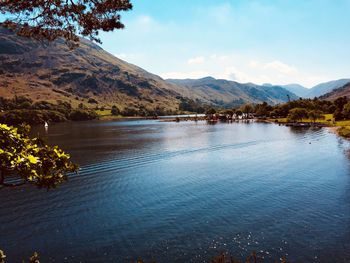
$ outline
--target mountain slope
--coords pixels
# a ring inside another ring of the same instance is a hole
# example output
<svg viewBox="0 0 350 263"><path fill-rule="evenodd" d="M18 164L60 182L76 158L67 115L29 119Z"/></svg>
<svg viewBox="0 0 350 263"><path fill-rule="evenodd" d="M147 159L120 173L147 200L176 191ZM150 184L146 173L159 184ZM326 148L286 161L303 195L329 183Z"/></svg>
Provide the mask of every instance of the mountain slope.
<svg viewBox="0 0 350 263"><path fill-rule="evenodd" d="M174 109L178 106L180 93L185 93L183 89L168 83L159 77L113 56L88 40L81 39L80 47L71 51L61 39L46 47L35 41L17 36L8 30L0 28L0 95L8 97L16 95L24 95L36 100L45 100L54 101L58 99L79 103L83 100L93 99L105 105L116 104L122 108L146 106L152 108L159 106Z"/></svg>
<svg viewBox="0 0 350 263"><path fill-rule="evenodd" d="M92 107L97 105L104 106L116 105L121 109L127 108L152 110L161 108L171 110L177 110L182 98L189 98L207 104L229 107L246 103L259 103L265 101L271 104L287 101L287 94L292 100L297 97L293 94L280 87L265 87L252 84L242 84L237 82L207 78L199 80L173 80L167 81L136 66L128 63L115 57L90 41L81 38L79 47L70 51L62 40L55 41L48 46L27 38L19 37L9 30L0 27L0 96L7 97L12 97L21 95L29 97L35 101L42 100L53 102L59 100L68 101L75 107L81 102Z"/></svg>
<svg viewBox="0 0 350 263"><path fill-rule="evenodd" d="M313 87L310 91L306 96L306 97L311 98L318 97L323 95L333 90L341 87L350 82L350 79L338 79L340 80L336 80L319 84Z"/></svg>
<svg viewBox="0 0 350 263"><path fill-rule="evenodd" d="M327 93L320 97L322 99L330 100L334 100L340 97L346 96L350 98L350 80L349 82L345 84L345 85L341 87L331 91L332 92Z"/></svg>
<svg viewBox="0 0 350 263"><path fill-rule="evenodd" d="M310 91L310 89L308 89L302 86L303 85L295 84L290 84L286 85L281 85L281 87L282 87L298 96L299 97L306 97L307 95Z"/></svg>
<svg viewBox="0 0 350 263"><path fill-rule="evenodd" d="M215 79L210 77L199 79L168 79L167 82L170 83L183 86L190 90L193 93L209 102L217 105L234 106L238 106L247 103L260 103L264 101L270 104L275 104L288 101L288 95L290 99L297 99L297 96L283 88L278 86L261 86L249 83L243 84L237 82L220 79Z"/></svg>

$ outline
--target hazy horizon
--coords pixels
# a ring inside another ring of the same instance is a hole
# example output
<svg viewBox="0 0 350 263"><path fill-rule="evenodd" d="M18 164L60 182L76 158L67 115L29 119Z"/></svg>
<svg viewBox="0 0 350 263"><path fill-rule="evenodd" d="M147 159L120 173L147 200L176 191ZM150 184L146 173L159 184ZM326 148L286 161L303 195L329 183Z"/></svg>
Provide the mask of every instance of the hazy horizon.
<svg viewBox="0 0 350 263"><path fill-rule="evenodd" d="M332 1L320 1L312 0L297 4L293 1L264 1L264 3L256 1L223 1L195 0L184 4L174 1L146 0L141 2L133 1L134 6L133 10L122 14L122 19L126 26L125 29L101 34L103 48L120 58L143 68L164 78L199 78L209 76L217 78L260 84L269 83L277 85L296 83L309 88L320 83L350 77L348 72L350 56L347 45L350 41L350 36L347 32L350 26L350 22L347 18L347 12L350 8L350 0Z"/></svg>

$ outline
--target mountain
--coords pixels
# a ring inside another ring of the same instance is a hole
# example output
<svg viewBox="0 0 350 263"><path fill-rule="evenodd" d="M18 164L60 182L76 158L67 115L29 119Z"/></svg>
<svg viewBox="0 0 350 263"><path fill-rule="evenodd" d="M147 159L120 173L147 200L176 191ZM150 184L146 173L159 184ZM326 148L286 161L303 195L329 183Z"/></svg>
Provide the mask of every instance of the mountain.
<svg viewBox="0 0 350 263"><path fill-rule="evenodd" d="M345 96L350 97L350 79L345 85L339 88L335 89L330 92L325 94L320 97L322 99L330 100L334 100L340 97L341 97Z"/></svg>
<svg viewBox="0 0 350 263"><path fill-rule="evenodd" d="M318 97L323 95L333 90L341 87L350 82L350 79L338 79L340 80L336 80L323 83L317 85L310 89L310 91L306 96L306 97L311 98Z"/></svg>
<svg viewBox="0 0 350 263"><path fill-rule="evenodd" d="M198 79L167 79L167 82L173 84L186 87L193 94L213 104L229 106L238 106L247 103L260 103L265 101L270 104L275 104L288 101L288 95L291 100L297 99L297 96L283 88L279 86L271 86L257 85L250 83L243 84L238 82L221 79L217 79L209 77Z"/></svg>
<svg viewBox="0 0 350 263"><path fill-rule="evenodd" d="M312 98L321 96L326 94L332 91L333 90L340 88L349 82L350 82L350 79L338 79L340 80L336 80L323 83L319 84L315 86L310 89L308 89L298 84L278 85L284 88L293 93L299 97L308 98ZM266 83L268 84L262 84L265 86L271 86L273 85Z"/></svg>
<svg viewBox="0 0 350 263"><path fill-rule="evenodd" d="M307 95L310 91L310 89L308 89L301 85L297 84L289 84L287 85L281 85L281 87L282 87L293 93L299 97L306 97Z"/></svg>
<svg viewBox="0 0 350 263"><path fill-rule="evenodd" d="M280 87L267 87L251 84L243 84L231 81L206 78L195 80L172 80L166 81L161 78L138 67L115 57L97 45L85 39L81 39L79 48L71 50L66 46L63 40L58 40L48 45L26 38L20 37L8 30L0 27L0 96L4 97L25 96L35 101L43 100L55 103L58 100L70 102L75 108L80 102L91 107L116 105L121 109L129 108L134 109L151 109L161 108L169 110L177 110L180 102L186 99L192 99L198 102L220 106L240 105L247 102L256 103L265 101L271 104L287 101L288 97L295 99L295 95Z"/></svg>
<svg viewBox="0 0 350 263"><path fill-rule="evenodd" d="M166 82L159 77L113 56L88 40L81 39L79 47L71 51L62 40L55 41L48 46L27 38L19 37L7 29L0 28L0 96L9 97L16 95L23 95L35 100L45 100L53 102L57 100L70 101L74 106L84 101L88 106L88 101L97 102L101 105L116 105L121 108L130 107L138 108L143 107L151 108L162 107L175 110L180 102L179 97L187 93L182 88Z"/></svg>

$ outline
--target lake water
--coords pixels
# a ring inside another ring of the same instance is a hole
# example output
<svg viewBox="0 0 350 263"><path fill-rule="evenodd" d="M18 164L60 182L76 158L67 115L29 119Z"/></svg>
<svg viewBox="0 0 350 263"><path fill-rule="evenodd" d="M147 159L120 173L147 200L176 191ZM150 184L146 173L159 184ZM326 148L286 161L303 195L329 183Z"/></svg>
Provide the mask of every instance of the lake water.
<svg viewBox="0 0 350 263"><path fill-rule="evenodd" d="M285 257L292 262L350 262L350 163L348 153L349 143L324 129L294 129L273 124L253 123L219 123L211 126L203 122L160 122L156 120L140 120L136 121L64 123L50 126L47 132L41 127L34 129L33 134L39 133L45 136L50 144L57 144L71 154L74 161L81 165L81 172L57 189L48 192L27 186L21 188L0 190L0 247L7 252L8 262L20 262L34 251L41 252L41 262L129 262L140 257L148 261L153 259L159 262L207 262L213 256L226 252L239 258L247 255L254 250L262 257L269 260Z"/></svg>

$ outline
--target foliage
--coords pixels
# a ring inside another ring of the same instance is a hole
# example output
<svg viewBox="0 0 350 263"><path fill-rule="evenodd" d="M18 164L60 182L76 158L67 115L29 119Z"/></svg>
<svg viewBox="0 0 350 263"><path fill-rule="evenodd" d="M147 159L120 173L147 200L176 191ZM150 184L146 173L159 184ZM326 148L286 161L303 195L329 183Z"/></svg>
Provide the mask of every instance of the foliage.
<svg viewBox="0 0 350 263"><path fill-rule="evenodd" d="M6 177L12 174L14 174L22 179L22 184L27 182L35 185L41 188L53 188L67 179L66 174L68 172L76 172L78 167L70 161L70 156L57 147L51 147L43 143L43 141L37 138L31 139L28 134L29 130L29 126L22 126L19 128L8 126L4 124L0 124L0 169L1 173L0 178L0 186L17 186L17 184L8 184L6 181Z"/></svg>
<svg viewBox="0 0 350 263"><path fill-rule="evenodd" d="M37 252L33 252L35 253L30 257L29 262L30 263L40 263L39 260L39 254Z"/></svg>
<svg viewBox="0 0 350 263"><path fill-rule="evenodd" d="M337 133L341 136L345 137L346 138L350 138L350 127L346 126L342 126L344 127L340 127L337 131Z"/></svg>
<svg viewBox="0 0 350 263"><path fill-rule="evenodd" d="M93 104L98 104L98 101L97 100L93 98L89 98L88 101L88 103Z"/></svg>
<svg viewBox="0 0 350 263"><path fill-rule="evenodd" d="M79 40L78 34L89 38L93 41L101 43L98 34L100 30L107 31L111 31L124 28L124 24L121 22L120 11L127 11L132 9L132 5L129 0L76 0L72 1L52 0L0 0L0 12L6 15L7 19L3 24L6 27L15 30L18 35L33 38L39 40L52 41L62 36L70 47L76 46Z"/></svg>
<svg viewBox="0 0 350 263"><path fill-rule="evenodd" d="M206 115L211 115L216 114L216 110L213 108L211 108L206 111Z"/></svg>
<svg viewBox="0 0 350 263"><path fill-rule="evenodd" d="M49 102L45 101L40 101L33 103L33 101L28 98L24 97L16 97L12 99L8 99L0 97L0 110L4 111L0 113L0 123L5 123L11 125L16 125L24 123L29 124L41 124L45 122L62 122L68 120L88 120L95 119L99 116L93 111L92 111L87 108L82 104L78 111L73 108L70 103L63 101L57 101L57 104L53 104Z"/></svg>
<svg viewBox="0 0 350 263"><path fill-rule="evenodd" d="M290 110L288 115L288 119L294 122L294 121L298 121L308 117L308 113L306 109L304 108L295 108Z"/></svg>
<svg viewBox="0 0 350 263"><path fill-rule="evenodd" d="M261 103L263 104L259 104L255 105L254 110L255 115L259 117L265 117L269 116L269 115L273 108L270 104L269 106L266 102Z"/></svg>
<svg viewBox="0 0 350 263"><path fill-rule="evenodd" d="M307 113L309 114L307 114L310 119L315 123L317 119L324 119L324 117L322 113L322 111L318 110L312 110Z"/></svg>
<svg viewBox="0 0 350 263"><path fill-rule="evenodd" d="M341 97L333 101L321 100L317 98L311 99L301 99L273 106L268 105L267 103L257 104L254 107L254 112L255 116L260 117L270 117L276 119L284 119L288 117L290 121L301 121L301 118L295 115L299 112L300 114L300 109L304 109L303 112L303 117L308 116L314 123L317 120L322 120L326 114L334 117L335 120L338 121L350 118L350 103L346 97ZM329 122L333 117L327 119Z"/></svg>
<svg viewBox="0 0 350 263"><path fill-rule="evenodd" d="M37 252L33 252L35 253L29 258L29 263L40 263L39 258L39 254ZM5 263L6 256L4 252L1 249L0 251L0 263Z"/></svg>
<svg viewBox="0 0 350 263"><path fill-rule="evenodd" d="M0 114L0 121L1 123L5 123L11 125L18 125L23 123L30 124L38 124L46 122L62 122L67 120L66 116L63 114L57 111L49 110L11 110L1 113Z"/></svg>
<svg viewBox="0 0 350 263"><path fill-rule="evenodd" d="M138 114L138 110L135 108L127 107L122 111L122 115L125 116L137 116Z"/></svg>
<svg viewBox="0 0 350 263"><path fill-rule="evenodd" d="M192 112L196 113L200 113L200 114L205 112L205 108L201 102L197 100L195 101L191 99L181 98L181 101L179 105L179 110L182 111Z"/></svg>
<svg viewBox="0 0 350 263"><path fill-rule="evenodd" d="M242 116L243 114L244 113L240 110L236 110L238 111L235 111L235 114L238 116Z"/></svg>
<svg viewBox="0 0 350 263"><path fill-rule="evenodd" d="M69 119L73 121L78 121L93 120L97 118L98 118L97 112L93 111L78 109L74 109L76 110L72 110L69 115Z"/></svg>
<svg viewBox="0 0 350 263"><path fill-rule="evenodd" d="M112 105L111 114L114 115L119 115L120 114L120 110L114 105L113 107Z"/></svg>
<svg viewBox="0 0 350 263"><path fill-rule="evenodd" d="M350 102L347 102L343 107L342 113L342 117L345 119L350 119Z"/></svg>
<svg viewBox="0 0 350 263"><path fill-rule="evenodd" d="M244 113L247 114L249 114L253 112L253 106L250 104L246 104L244 105L239 109Z"/></svg>

